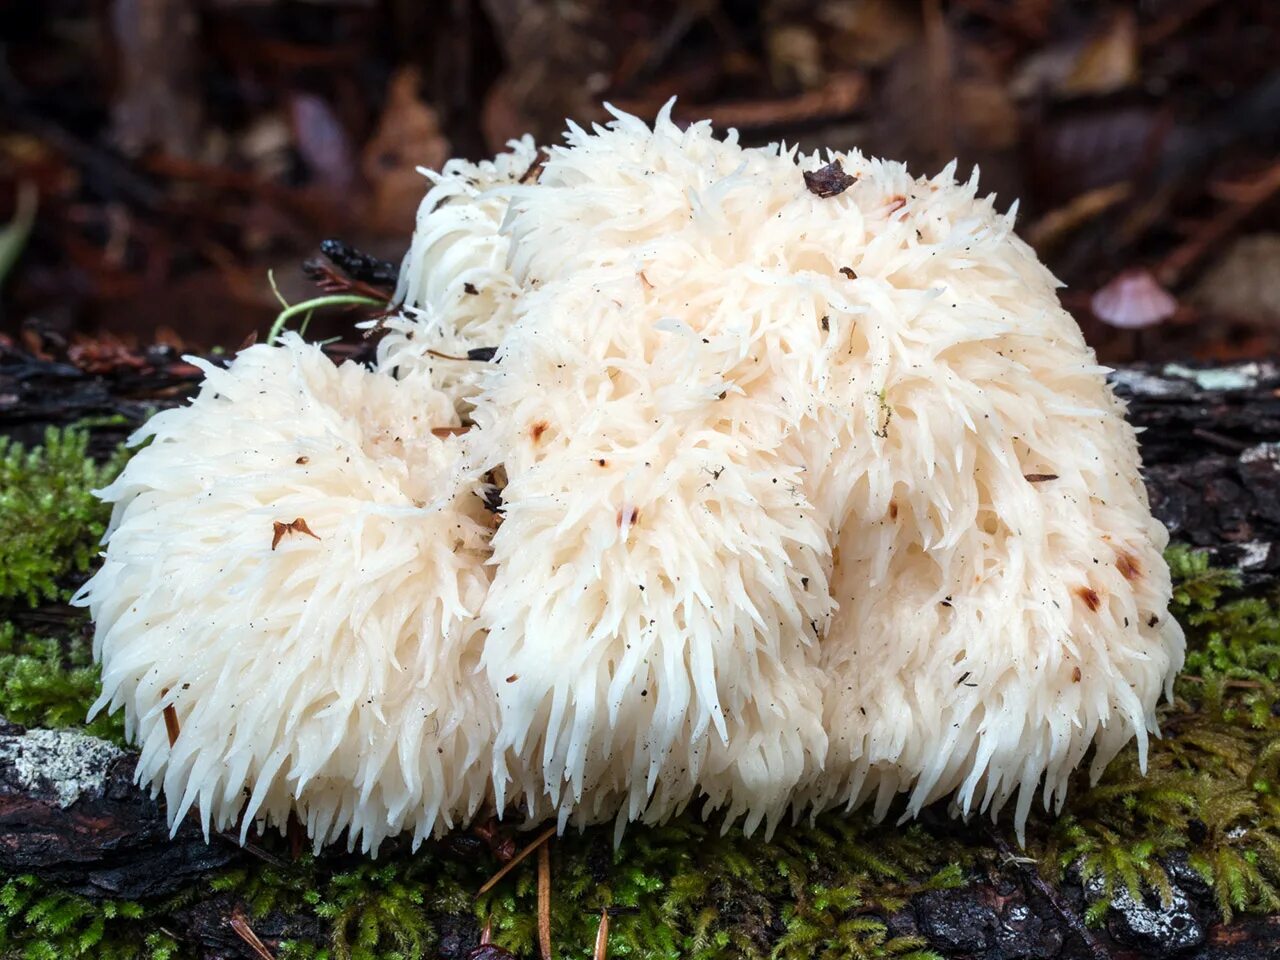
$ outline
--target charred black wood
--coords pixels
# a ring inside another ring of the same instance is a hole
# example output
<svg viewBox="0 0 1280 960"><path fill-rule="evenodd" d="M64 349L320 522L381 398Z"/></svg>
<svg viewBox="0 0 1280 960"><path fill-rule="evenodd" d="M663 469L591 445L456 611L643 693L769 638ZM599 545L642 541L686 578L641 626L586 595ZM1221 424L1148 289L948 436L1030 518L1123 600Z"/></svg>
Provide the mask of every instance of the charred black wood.
<svg viewBox="0 0 1280 960"><path fill-rule="evenodd" d="M320 244L321 252L337 267L346 273L351 279L390 291L396 287L400 270L395 264L360 251L340 239L330 238Z"/></svg>

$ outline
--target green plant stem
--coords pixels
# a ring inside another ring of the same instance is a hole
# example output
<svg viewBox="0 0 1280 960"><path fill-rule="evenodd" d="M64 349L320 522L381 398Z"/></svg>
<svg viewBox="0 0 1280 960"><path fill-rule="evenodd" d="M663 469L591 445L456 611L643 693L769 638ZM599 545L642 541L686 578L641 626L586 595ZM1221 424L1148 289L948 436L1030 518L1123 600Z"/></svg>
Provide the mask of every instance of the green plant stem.
<svg viewBox="0 0 1280 960"><path fill-rule="evenodd" d="M316 298L285 307L277 316L268 334L267 343L274 343L284 330L289 320L301 313L309 313L317 309L333 306L360 306L383 307L384 303L369 297L354 295L340 294Z"/></svg>

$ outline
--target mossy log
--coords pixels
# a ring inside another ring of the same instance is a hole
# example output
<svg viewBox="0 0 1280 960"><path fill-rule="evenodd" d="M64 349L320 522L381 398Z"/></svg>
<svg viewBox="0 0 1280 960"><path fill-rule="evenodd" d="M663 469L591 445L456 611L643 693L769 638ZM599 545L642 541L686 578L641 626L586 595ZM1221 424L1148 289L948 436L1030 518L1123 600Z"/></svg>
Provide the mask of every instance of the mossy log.
<svg viewBox="0 0 1280 960"><path fill-rule="evenodd" d="M559 841L554 860L559 955L588 956L601 890L621 941L613 956L1028 957L1267 957L1280 955L1280 898L1252 848L1241 853L1241 874L1213 861L1214 844L1234 844L1251 807L1209 823L1210 798L1168 800L1172 807L1200 804L1180 820L1146 812L1141 822L1166 831L1161 841L1125 837L1122 853L1097 846L1116 820L1087 796L1070 832L1042 822L1029 840L1040 864L1012 845L1003 826L956 822L932 809L913 828L874 828L862 817L825 819L768 841L721 838L688 820L669 828L635 831L614 851L607 830ZM204 837L193 820L170 835L162 806L131 782L135 753L82 731L47 731L0 722L0 956L284 957L467 957L479 946L479 916L495 916L501 942L532 957L530 876L477 905L471 894L498 863L492 830L462 832L415 854L393 841L376 864L338 852L312 859L285 838ZM1269 596L1280 568L1280 370L1269 363L1225 366L1128 367L1112 375L1141 434L1150 500L1176 541L1203 549L1232 585L1222 588L1202 559L1191 565L1182 604L1204 620L1224 590L1234 598ZM165 349L99 360L89 369L0 349L0 435L34 444L48 428L93 422L91 452L104 456L153 410L180 403L197 382L197 371ZM1205 688L1205 739L1230 722L1238 738L1220 750L1235 780L1249 787L1268 770L1271 686L1239 670L1206 667L1193 680ZM84 627L63 605L6 606L9 631L50 623ZM1268 607L1239 608L1250 637L1273 629ZM669 921L696 931L681 939L638 928ZM1232 683L1248 691L1249 702L1223 706ZM1173 778L1190 763L1178 753L1161 774ZM1115 866L1116 877L1091 865L1090 851ZM1133 794L1134 810L1165 802ZM1261 786L1259 806L1279 815ZM1170 717L1173 728L1199 712ZM662 891L660 909L643 899ZM1204 834L1183 842L1176 832Z"/></svg>

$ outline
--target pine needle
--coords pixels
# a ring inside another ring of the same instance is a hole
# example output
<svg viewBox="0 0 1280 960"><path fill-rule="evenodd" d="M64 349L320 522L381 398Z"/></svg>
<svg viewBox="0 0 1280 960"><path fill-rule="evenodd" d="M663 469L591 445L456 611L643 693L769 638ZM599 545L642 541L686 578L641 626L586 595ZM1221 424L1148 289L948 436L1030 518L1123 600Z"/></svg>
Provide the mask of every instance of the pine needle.
<svg viewBox="0 0 1280 960"><path fill-rule="evenodd" d="M229 923L232 929L261 960L275 960L274 956L252 929L247 919L240 910L236 909L230 918Z"/></svg>
<svg viewBox="0 0 1280 960"><path fill-rule="evenodd" d="M507 863L500 868L480 889L477 893L477 897L481 896L490 890L524 859L546 842L556 832L554 825L545 830L531 843L518 853Z"/></svg>
<svg viewBox="0 0 1280 960"><path fill-rule="evenodd" d="M545 841L538 849L538 931L540 952L542 960L553 960L551 942L551 882L550 843Z"/></svg>
<svg viewBox="0 0 1280 960"><path fill-rule="evenodd" d="M609 917L607 908L602 908L593 953L593 960L607 960L608 954L608 941Z"/></svg>

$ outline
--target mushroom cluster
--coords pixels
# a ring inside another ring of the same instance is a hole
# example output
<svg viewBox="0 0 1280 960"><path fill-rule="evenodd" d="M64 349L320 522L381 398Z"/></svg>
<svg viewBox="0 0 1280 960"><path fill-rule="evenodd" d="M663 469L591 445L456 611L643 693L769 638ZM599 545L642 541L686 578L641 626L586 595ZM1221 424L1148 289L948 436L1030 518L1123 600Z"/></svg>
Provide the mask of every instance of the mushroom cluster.
<svg viewBox="0 0 1280 960"><path fill-rule="evenodd" d="M100 706L121 707L143 750L138 777L165 792L174 821L195 807L207 826L283 825L295 811L318 847L343 833L367 850L402 829L421 840L488 808L565 823L659 821L693 804L751 830L787 815L873 801L880 816L905 792L907 816L948 795L960 811L999 810L1014 794L1019 831L1038 788L1047 806L1062 803L1069 776L1091 750L1095 773L1135 736L1140 754L1184 653L1162 554L1168 535L1148 510L1134 433L1044 267L971 180L912 178L902 165L848 153L806 156L780 145L750 149L700 123L681 129L664 109L652 127L624 113L541 153L528 138L488 163L451 162L433 174L374 369L334 363L292 334L213 367L192 405L158 415L138 435L151 440L103 496L116 505L102 568L80 595L94 615L105 684Z"/></svg>

